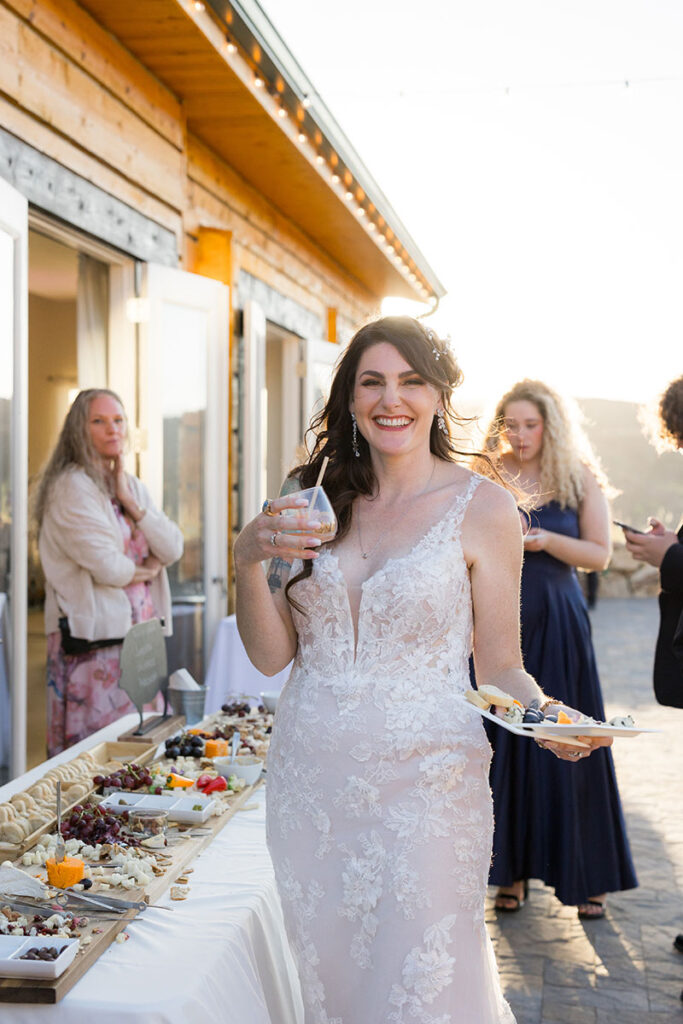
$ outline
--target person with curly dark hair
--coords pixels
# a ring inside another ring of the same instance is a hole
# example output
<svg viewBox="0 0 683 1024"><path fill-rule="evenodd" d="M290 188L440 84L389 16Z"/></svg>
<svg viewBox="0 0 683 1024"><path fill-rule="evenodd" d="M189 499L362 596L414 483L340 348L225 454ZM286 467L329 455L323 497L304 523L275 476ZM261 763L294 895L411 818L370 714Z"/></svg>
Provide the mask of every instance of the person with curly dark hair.
<svg viewBox="0 0 683 1024"><path fill-rule="evenodd" d="M660 436L667 446L676 450L683 448L683 375L670 383L661 397L659 405Z"/></svg>
<svg viewBox="0 0 683 1024"><path fill-rule="evenodd" d="M519 641L519 590L523 534L511 491L469 470L452 439L451 393L462 377L451 349L430 329L409 317L387 317L361 327L341 356L325 409L315 420L311 457L291 475L302 489L314 485L326 457L330 461L323 481L339 525L333 542L321 544L315 520L292 493L265 502L264 511L244 527L234 546L238 627L249 656L260 670L271 675L295 661L279 700L268 756L267 830L289 940L299 965L307 1024L426 1020L465 1024L513 1024L512 1014L502 994L483 914L493 826L488 770L490 748L479 716L463 696L470 688L468 663L473 649L479 682L494 684L524 702L547 699L522 664ZM587 747L550 745L554 754L572 764L592 754L596 741ZM299 509L298 532L292 533L288 509ZM261 566L277 551L267 577Z"/></svg>
<svg viewBox="0 0 683 1024"><path fill-rule="evenodd" d="M655 651L653 678L655 697L660 704L683 709L683 523L676 532L667 530L659 520L650 518L651 531L644 534L636 534L625 529L626 547L636 559L659 568L661 590L659 594L660 622ZM658 439L666 447L683 452L683 375L671 382L661 396L658 409ZM674 947L683 954L683 932L674 937Z"/></svg>
<svg viewBox="0 0 683 1024"><path fill-rule="evenodd" d="M656 518L650 518L651 531L641 535L625 530L626 546L635 559L659 568L661 590L659 595L660 623L655 652L653 679L655 696L659 703L668 706L683 708L683 524L677 531L669 530ZM670 383L660 398L658 411L659 437L670 448L683 451L683 375Z"/></svg>

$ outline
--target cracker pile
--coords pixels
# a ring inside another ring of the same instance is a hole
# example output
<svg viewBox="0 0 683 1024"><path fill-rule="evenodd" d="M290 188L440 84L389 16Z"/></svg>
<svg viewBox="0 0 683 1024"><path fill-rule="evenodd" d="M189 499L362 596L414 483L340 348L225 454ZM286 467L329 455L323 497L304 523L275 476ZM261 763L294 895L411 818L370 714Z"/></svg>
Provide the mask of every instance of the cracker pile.
<svg viewBox="0 0 683 1024"><path fill-rule="evenodd" d="M92 753L86 752L69 762L52 768L44 776L25 791L16 794L7 802L0 804L0 844L6 844L4 848L21 844L35 832L55 819L57 781L61 781L65 806L69 806L84 797L92 788L92 776L98 767Z"/></svg>

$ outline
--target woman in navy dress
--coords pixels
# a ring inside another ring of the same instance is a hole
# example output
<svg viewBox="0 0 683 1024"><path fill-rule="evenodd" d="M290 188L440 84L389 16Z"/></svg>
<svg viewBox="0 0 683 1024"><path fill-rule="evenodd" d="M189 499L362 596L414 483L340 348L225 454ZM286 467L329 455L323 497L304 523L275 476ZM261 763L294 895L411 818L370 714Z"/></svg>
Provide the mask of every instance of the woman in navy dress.
<svg viewBox="0 0 683 1024"><path fill-rule="evenodd" d="M575 569L602 570L610 559L609 510L605 492L607 484L587 441L559 396L542 382L526 380L514 386L500 401L485 444L502 474L527 492L535 508L522 516L525 533L521 607L522 645L525 667L547 692L599 721L605 718L586 605ZM547 756L539 746L493 725L488 730L494 753L490 777L494 800L495 828L490 883L499 886L495 904L498 911L517 911L524 903L528 878L537 878L552 887L561 903L577 906L580 918L603 917L607 893L637 886L622 813L611 752L605 747L570 770L564 762Z"/></svg>

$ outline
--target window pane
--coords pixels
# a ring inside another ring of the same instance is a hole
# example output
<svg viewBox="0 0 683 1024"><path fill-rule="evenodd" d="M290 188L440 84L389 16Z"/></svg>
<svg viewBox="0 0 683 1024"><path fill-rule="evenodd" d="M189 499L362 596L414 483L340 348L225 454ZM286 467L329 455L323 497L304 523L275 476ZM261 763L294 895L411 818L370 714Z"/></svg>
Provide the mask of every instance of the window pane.
<svg viewBox="0 0 683 1024"><path fill-rule="evenodd" d="M8 599L12 566L10 560L12 530L11 457L11 412L13 395L14 343L14 241L7 233L0 231L0 638L2 642L0 646L0 785L7 781L11 747L10 734L9 668L7 660L9 656L11 633Z"/></svg>
<svg viewBox="0 0 683 1024"><path fill-rule="evenodd" d="M207 312L167 303L163 308L163 356L162 379L164 442L164 511L179 525L184 537L184 553L180 561L169 568L169 576L173 598L204 596L204 452L207 393Z"/></svg>
<svg viewBox="0 0 683 1024"><path fill-rule="evenodd" d="M12 514L11 491L11 407L13 388L14 286L13 261L14 255L12 238L4 232L0 232L0 594L6 594L9 588L8 576L10 567L9 563Z"/></svg>

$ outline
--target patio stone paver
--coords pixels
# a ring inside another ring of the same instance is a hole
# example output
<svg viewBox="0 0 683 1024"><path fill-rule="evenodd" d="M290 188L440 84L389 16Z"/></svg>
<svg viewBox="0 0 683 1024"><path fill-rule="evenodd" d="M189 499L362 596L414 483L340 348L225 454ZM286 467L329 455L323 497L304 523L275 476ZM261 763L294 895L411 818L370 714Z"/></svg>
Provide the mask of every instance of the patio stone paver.
<svg viewBox="0 0 683 1024"><path fill-rule="evenodd" d="M630 712L639 726L661 731L631 739L616 740L613 749L618 779L640 888L610 897L606 919L599 921L578 921L575 909L561 906L550 889L532 881L527 905L518 914L496 915L490 900L486 918L497 955L503 988L519 1024L676 1024L683 1024L683 956L672 948L673 935L683 930L683 710L666 708L655 703L651 680L652 660L658 621L657 599L604 599L591 614L596 651L608 716Z"/></svg>

